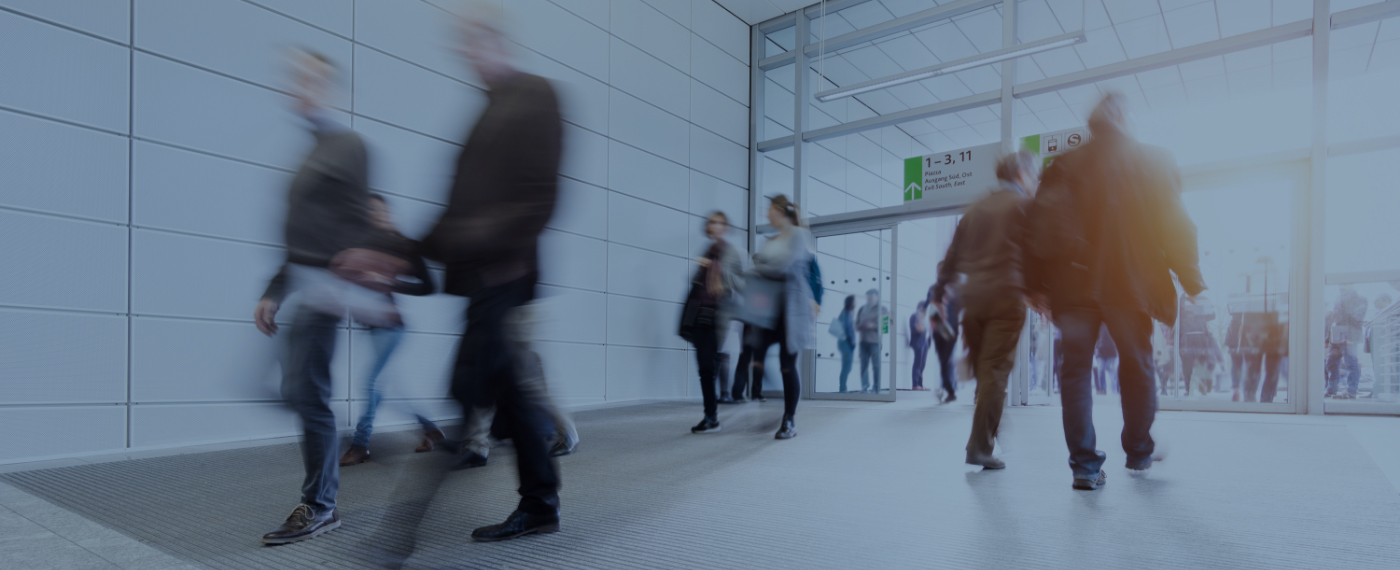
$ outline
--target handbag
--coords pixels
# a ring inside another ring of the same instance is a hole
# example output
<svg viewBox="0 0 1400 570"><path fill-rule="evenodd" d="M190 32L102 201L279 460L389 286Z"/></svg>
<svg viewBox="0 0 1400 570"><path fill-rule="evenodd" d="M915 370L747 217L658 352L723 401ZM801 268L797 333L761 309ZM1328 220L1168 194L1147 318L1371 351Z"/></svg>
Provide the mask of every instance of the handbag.
<svg viewBox="0 0 1400 570"><path fill-rule="evenodd" d="M755 327L771 330L776 328L781 309L785 282L767 278L752 272L747 276L744 289L736 293L734 312L735 319Z"/></svg>
<svg viewBox="0 0 1400 570"><path fill-rule="evenodd" d="M693 331L698 322L701 310L700 301L700 293L698 288L699 284L692 282L690 290L682 310L679 326L678 335L687 341L691 341Z"/></svg>

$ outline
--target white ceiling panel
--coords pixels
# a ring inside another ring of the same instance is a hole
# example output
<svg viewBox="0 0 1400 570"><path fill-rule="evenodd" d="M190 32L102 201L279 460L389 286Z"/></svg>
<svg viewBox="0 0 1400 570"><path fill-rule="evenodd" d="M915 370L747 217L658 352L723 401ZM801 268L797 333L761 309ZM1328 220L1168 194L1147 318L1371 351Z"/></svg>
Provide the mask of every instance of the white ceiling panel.
<svg viewBox="0 0 1400 570"><path fill-rule="evenodd" d="M1002 34L1003 20L999 11L989 8L968 16L956 18L954 23L974 45L980 54L1002 48Z"/></svg>
<svg viewBox="0 0 1400 570"><path fill-rule="evenodd" d="M944 131L969 126L968 123L956 114L947 114L937 116L927 119L927 122L940 131Z"/></svg>
<svg viewBox="0 0 1400 570"><path fill-rule="evenodd" d="M972 126L974 130L982 137L978 144L985 144L1000 141L1001 137L1000 126L999 122L987 122Z"/></svg>
<svg viewBox="0 0 1400 570"><path fill-rule="evenodd" d="M1311 85L1312 73L1312 65L1310 59L1276 62L1273 67L1274 89L1280 89L1303 88Z"/></svg>
<svg viewBox="0 0 1400 570"><path fill-rule="evenodd" d="M915 32L915 36L942 61L951 61L977 55L979 51L957 27L950 23L946 23L930 28Z"/></svg>
<svg viewBox="0 0 1400 570"><path fill-rule="evenodd" d="M906 70L896 63L887 53L876 46L869 45L842 55L855 67L867 76L876 77L882 77L902 72Z"/></svg>
<svg viewBox="0 0 1400 570"><path fill-rule="evenodd" d="M857 29L867 28L890 20L894 18L893 14L879 1L869 1L841 11L838 14L845 19Z"/></svg>
<svg viewBox="0 0 1400 570"><path fill-rule="evenodd" d="M1218 56L1184 63L1178 66L1185 81L1189 82L1196 79L1208 77L1223 76L1226 72L1223 57Z"/></svg>
<svg viewBox="0 0 1400 570"><path fill-rule="evenodd" d="M1182 81L1180 72L1176 65L1168 67L1137 73L1136 75L1143 89L1151 89L1180 84Z"/></svg>
<svg viewBox="0 0 1400 570"><path fill-rule="evenodd" d="M973 91L966 86L963 82L956 77L952 76L941 76L920 82L941 100L945 101L973 95Z"/></svg>
<svg viewBox="0 0 1400 570"><path fill-rule="evenodd" d="M1228 74L1231 96L1253 94L1266 92L1272 90L1272 67L1262 67Z"/></svg>
<svg viewBox="0 0 1400 570"><path fill-rule="evenodd" d="M1059 93L1071 110L1077 113L1084 113L1101 99L1102 94L1094 84L1084 85L1061 89Z"/></svg>
<svg viewBox="0 0 1400 570"><path fill-rule="evenodd" d="M1150 89L1145 89L1143 93L1147 100L1151 110L1158 110L1185 106L1189 104L1187 93L1183 85L1179 83Z"/></svg>
<svg viewBox="0 0 1400 570"><path fill-rule="evenodd" d="M1172 48L1162 16L1159 14L1117 25L1118 34L1127 57L1131 59L1168 51Z"/></svg>
<svg viewBox="0 0 1400 570"><path fill-rule="evenodd" d="M1337 51L1360 47L1371 47L1376 38L1379 22L1373 22L1358 26L1334 31L1331 35L1331 50Z"/></svg>
<svg viewBox="0 0 1400 570"><path fill-rule="evenodd" d="M1199 103L1225 99L1229 97L1229 82L1226 75L1216 75L1187 81L1185 85L1189 96L1193 102Z"/></svg>
<svg viewBox="0 0 1400 570"><path fill-rule="evenodd" d="M1097 82L1099 89L1105 93L1116 91L1125 94L1140 93L1141 87L1135 76L1127 76L1114 78Z"/></svg>
<svg viewBox="0 0 1400 570"><path fill-rule="evenodd" d="M1018 37L1020 42L1027 43L1066 33L1045 0L1025 0L1020 3L1018 10Z"/></svg>
<svg viewBox="0 0 1400 570"><path fill-rule="evenodd" d="M809 29L810 33L810 41L815 44L822 38L824 33L826 38L836 37L856 30L858 28L839 15L830 15L829 13L824 31L822 26L823 18L816 18L812 19Z"/></svg>
<svg viewBox="0 0 1400 570"><path fill-rule="evenodd" d="M749 25L753 25L781 15L786 12L768 0L714 0L720 5Z"/></svg>
<svg viewBox="0 0 1400 570"><path fill-rule="evenodd" d="M1216 4L1220 27L1221 37L1229 37L1270 27L1271 23L1272 5L1271 0L1227 0L1222 2L1217 0Z"/></svg>
<svg viewBox="0 0 1400 570"><path fill-rule="evenodd" d="M1360 7L1379 3L1386 0L1332 0L1331 5L1331 10L1333 13Z"/></svg>
<svg viewBox="0 0 1400 570"><path fill-rule="evenodd" d="M1052 131L1072 128L1083 124L1080 120L1078 116L1067 107L1059 107L1045 111L1037 112L1036 115L1044 125L1046 131Z"/></svg>
<svg viewBox="0 0 1400 570"><path fill-rule="evenodd" d="M1161 8L1157 0L1109 0L1103 3L1113 23L1118 25L1153 15L1160 15Z"/></svg>
<svg viewBox="0 0 1400 570"><path fill-rule="evenodd" d="M1077 51L1072 47L1065 47L1038 54L1031 56L1032 60L1046 76L1052 77L1081 71L1085 69L1084 64Z"/></svg>
<svg viewBox="0 0 1400 570"><path fill-rule="evenodd" d="M1083 30L1094 30L1108 27L1112 24L1101 0L1047 0L1056 18L1067 31Z"/></svg>
<svg viewBox="0 0 1400 570"><path fill-rule="evenodd" d="M1159 0L1162 9L1168 11L1188 6L1204 3L1213 3L1213 0ZM1304 0L1310 2L1313 0Z"/></svg>
<svg viewBox="0 0 1400 570"><path fill-rule="evenodd" d="M940 101L919 83L907 83L886 89L909 108L934 104Z"/></svg>
<svg viewBox="0 0 1400 570"><path fill-rule="evenodd" d="M1232 53L1224 55L1227 72L1232 74L1256 68L1269 66L1272 62L1272 52L1270 46L1262 46Z"/></svg>
<svg viewBox="0 0 1400 570"><path fill-rule="evenodd" d="M1311 19L1313 11L1313 0L1273 0L1272 23L1275 26L1302 20Z"/></svg>
<svg viewBox="0 0 1400 570"><path fill-rule="evenodd" d="M938 6L938 2L931 0L880 0L891 13L896 17L901 17Z"/></svg>
<svg viewBox="0 0 1400 570"><path fill-rule="evenodd" d="M927 121L922 120L913 121L899 125L900 128L909 135L916 137L939 132L936 128Z"/></svg>
<svg viewBox="0 0 1400 570"><path fill-rule="evenodd" d="M1213 2L1204 2L1173 10L1168 10L1165 14L1165 21L1173 46L1180 48L1219 39L1219 29L1217 24L1215 7Z"/></svg>
<svg viewBox="0 0 1400 570"><path fill-rule="evenodd" d="M1390 71L1400 67L1400 40L1390 40L1376 45L1369 64L1368 73L1374 73L1384 71Z"/></svg>
<svg viewBox="0 0 1400 570"><path fill-rule="evenodd" d="M956 114L969 124L974 126L983 123L998 121L998 117L988 107L980 107L959 112Z"/></svg>
<svg viewBox="0 0 1400 570"><path fill-rule="evenodd" d="M902 34L892 40L880 43L878 47L896 63L902 70L906 71L926 67L940 63L939 59L921 42L916 39L912 34Z"/></svg>
<svg viewBox="0 0 1400 570"><path fill-rule="evenodd" d="M1386 41L1400 39L1400 18L1391 18L1381 22L1379 31L1377 37L1377 41Z"/></svg>
<svg viewBox="0 0 1400 570"><path fill-rule="evenodd" d="M1024 83L1038 81L1046 77L1039 67L1033 61L1028 58L1021 58L1017 61L1023 62L1017 65L1016 70L1016 79L1017 83Z"/></svg>
<svg viewBox="0 0 1400 570"><path fill-rule="evenodd" d="M1274 63L1302 60L1310 60L1312 55L1312 46L1311 36L1274 44L1272 46Z"/></svg>
<svg viewBox="0 0 1400 570"><path fill-rule="evenodd" d="M1055 92L1020 98L1030 110L1037 113L1066 106L1064 99Z"/></svg>
<svg viewBox="0 0 1400 570"><path fill-rule="evenodd" d="M1000 66L983 66L954 74L975 93L982 93L999 90L1001 86Z"/></svg>
<svg viewBox="0 0 1400 570"><path fill-rule="evenodd" d="M917 142L927 148L930 152L936 152L940 150L950 150L957 148L955 143L946 136L941 133L932 133L914 138Z"/></svg>
<svg viewBox="0 0 1400 570"><path fill-rule="evenodd" d="M1085 66L1090 69L1126 60L1125 53L1119 41L1117 33L1112 27L1086 32L1087 42L1072 46L1078 53Z"/></svg>
<svg viewBox="0 0 1400 570"><path fill-rule="evenodd" d="M908 108L892 95L885 90L880 90L856 96L857 99L880 115L885 115L905 110Z"/></svg>

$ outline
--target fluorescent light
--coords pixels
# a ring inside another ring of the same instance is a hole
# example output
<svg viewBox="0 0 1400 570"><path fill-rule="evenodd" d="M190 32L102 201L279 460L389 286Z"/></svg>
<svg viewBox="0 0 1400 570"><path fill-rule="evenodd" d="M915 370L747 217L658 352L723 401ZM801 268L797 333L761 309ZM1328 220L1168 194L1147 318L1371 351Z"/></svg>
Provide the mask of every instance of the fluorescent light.
<svg viewBox="0 0 1400 570"><path fill-rule="evenodd" d="M967 58L868 81L817 93L814 97L821 102L828 102L842 98L974 68L1073 45L1088 41L1083 31L1062 35L981 54Z"/></svg>

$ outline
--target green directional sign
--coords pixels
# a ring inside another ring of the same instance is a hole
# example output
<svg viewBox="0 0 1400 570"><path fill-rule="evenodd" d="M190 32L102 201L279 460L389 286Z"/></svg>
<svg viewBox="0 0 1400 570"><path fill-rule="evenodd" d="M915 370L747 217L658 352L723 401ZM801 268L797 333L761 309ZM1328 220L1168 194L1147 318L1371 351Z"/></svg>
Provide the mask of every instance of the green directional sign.
<svg viewBox="0 0 1400 570"><path fill-rule="evenodd" d="M904 201L919 200L923 198L923 185L924 175L922 157L913 157L905 160L904 171Z"/></svg>

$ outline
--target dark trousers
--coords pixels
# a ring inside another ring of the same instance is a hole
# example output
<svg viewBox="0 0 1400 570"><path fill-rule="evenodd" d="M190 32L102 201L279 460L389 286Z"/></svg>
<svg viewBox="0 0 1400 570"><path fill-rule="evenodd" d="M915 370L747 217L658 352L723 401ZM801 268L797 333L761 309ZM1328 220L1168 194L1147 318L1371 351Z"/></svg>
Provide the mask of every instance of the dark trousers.
<svg viewBox="0 0 1400 570"><path fill-rule="evenodd" d="M969 459L989 457L993 454L994 444L1005 403L1008 379L1014 365L1015 352L1026 317L1025 305L1017 298L984 306L970 305L965 308L962 326L964 338L978 383L972 429L966 450Z"/></svg>
<svg viewBox="0 0 1400 570"><path fill-rule="evenodd" d="M926 338L922 340L916 340L911 347L913 350L913 361L911 373L912 383L912 387L916 389L923 387L923 373L926 367L929 348L929 342Z"/></svg>
<svg viewBox="0 0 1400 570"><path fill-rule="evenodd" d="M518 369L523 355L514 354L520 349L507 340L506 322L512 311L533 300L535 284L533 278L523 278L499 286L485 287L472 296L467 311L467 327L459 346L452 379L452 394L462 406L469 426L474 420L472 415L495 406L497 417L512 436L517 453L520 501L518 510L536 514L555 514L559 508L558 490L560 483L557 467L549 453L549 441L555 431L550 415L539 398L532 397L522 382Z"/></svg>
<svg viewBox="0 0 1400 570"><path fill-rule="evenodd" d="M696 350L696 355L704 407L704 413L707 418L715 418L717 413L716 376L719 363L717 337L713 324L706 325L698 324L692 329L691 341Z"/></svg>
<svg viewBox="0 0 1400 570"><path fill-rule="evenodd" d="M1151 342L1152 321L1146 312L1118 309L1102 310L1096 307L1056 307L1054 311L1056 323L1062 332L1064 353L1061 383L1062 409L1066 440L1070 455L1069 464L1076 477L1095 478L1101 469L1106 456L1096 448L1096 437L1092 417L1093 396L1090 378L1095 347L1101 324L1106 326L1119 351L1119 375L1124 425L1121 441L1130 467L1150 462L1155 447L1150 432L1157 407Z"/></svg>
<svg viewBox="0 0 1400 570"><path fill-rule="evenodd" d="M777 344L779 348L779 356L780 368L784 392L785 416L794 416L800 397L801 386L796 366L797 355L788 351L785 330L781 329L774 331L760 331L758 344L753 347L751 373L756 382L760 382L764 374L764 362L767 354L772 345Z"/></svg>
<svg viewBox="0 0 1400 570"><path fill-rule="evenodd" d="M1264 379L1259 401L1263 403L1272 403L1276 396L1281 370L1284 364L1285 357L1277 353L1270 353L1265 355L1263 360L1264 372Z"/></svg>
<svg viewBox="0 0 1400 570"><path fill-rule="evenodd" d="M1182 369L1181 377L1183 378L1184 388L1184 392L1189 396L1191 392L1193 379L1196 368L1201 364L1208 364L1209 360L1208 355L1191 350L1193 351L1181 351L1180 355L1181 359ZM1214 378L1213 376L1207 379L1213 382ZM1213 391L1213 385L1211 390L1203 390L1202 393L1206 391Z"/></svg>
<svg viewBox="0 0 1400 570"><path fill-rule="evenodd" d="M880 390L881 348L880 343L872 343L860 342L859 347L859 352L862 387L862 392L871 389L869 371L873 366L873 389L877 394Z"/></svg>
<svg viewBox="0 0 1400 570"><path fill-rule="evenodd" d="M319 513L335 509L339 480L337 428L334 414L329 404L332 392L330 365L336 342L337 328L341 320L341 315L329 315L303 305L296 310L287 338L287 350L283 369L282 394L284 399L300 417L303 433L301 448L305 472L301 502L315 507Z"/></svg>
<svg viewBox="0 0 1400 570"><path fill-rule="evenodd" d="M946 339L934 333L934 346L939 361L940 373L942 381L942 387L949 396L955 395L957 381L954 374L953 352L956 344L956 339Z"/></svg>
<svg viewBox="0 0 1400 570"><path fill-rule="evenodd" d="M733 383L731 389L731 397L737 400L746 397L745 391L749 389L754 348L748 340L754 333L752 326L745 325L743 329L743 339L741 351L735 363ZM762 376L753 377L750 399L757 399L761 396L763 385L763 380Z"/></svg>

